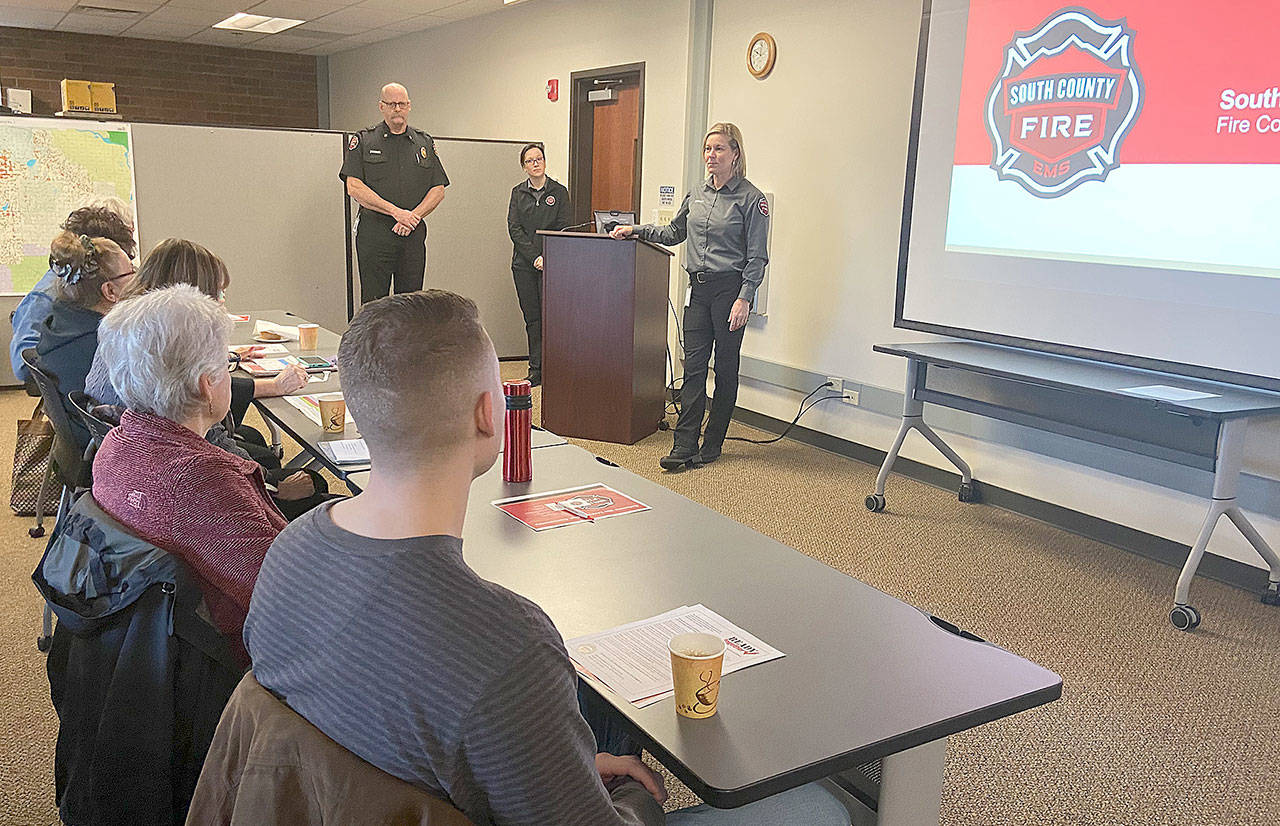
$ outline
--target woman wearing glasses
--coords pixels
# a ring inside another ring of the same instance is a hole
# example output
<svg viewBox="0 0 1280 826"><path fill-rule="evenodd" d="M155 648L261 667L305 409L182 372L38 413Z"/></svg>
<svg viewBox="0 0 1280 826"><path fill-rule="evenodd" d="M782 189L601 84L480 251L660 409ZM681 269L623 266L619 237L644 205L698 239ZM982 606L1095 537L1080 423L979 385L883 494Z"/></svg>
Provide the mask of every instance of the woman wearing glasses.
<svg viewBox="0 0 1280 826"><path fill-rule="evenodd" d="M529 351L529 381L534 386L541 385L542 347L542 293L543 241L537 230L561 230L570 225L569 195L566 187L547 176L544 148L541 143L531 143L522 147L519 160L528 179L513 188L508 213L508 230L513 243L512 271L519 304L526 323Z"/></svg>
<svg viewBox="0 0 1280 826"><path fill-rule="evenodd" d="M60 393L81 450L87 446L90 436L68 399L71 392L82 392L98 345L98 328L102 319L125 295L135 275L135 269L129 257L115 241L105 237L90 237L63 231L52 240L50 254L50 269L55 275L55 297L49 315L39 327L39 340L36 347L40 367L56 376Z"/></svg>

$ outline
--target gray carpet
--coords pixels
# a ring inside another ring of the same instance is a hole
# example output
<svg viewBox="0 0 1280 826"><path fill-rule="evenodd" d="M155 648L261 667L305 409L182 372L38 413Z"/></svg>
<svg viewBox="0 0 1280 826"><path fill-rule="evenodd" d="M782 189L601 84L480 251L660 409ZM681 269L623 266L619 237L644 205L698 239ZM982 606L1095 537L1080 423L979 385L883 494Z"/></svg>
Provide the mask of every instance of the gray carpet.
<svg viewBox="0 0 1280 826"><path fill-rule="evenodd" d="M1194 635L1174 631L1167 619L1176 570L1008 512L956 502L955 495L897 476L891 478L889 512L873 516L861 506L874 481L874 468L791 441L761 448L730 441L721 462L696 471L663 474L656 460L670 448L667 434L657 434L632 447L579 441L589 449L903 600L930 611L1063 675L1062 700L954 737L949 748L942 822L949 825L1020 824L1076 826L1275 825L1280 819L1280 610L1259 604L1256 595L1202 579L1192 589L1205 623ZM29 519L0 517L0 727L0 823L49 824L57 816L52 805L52 755L56 726L40 655L34 648L40 605L28 578L44 544L26 536ZM15 420L30 411L30 400L17 391L0 393L0 452L12 456ZM504 375L522 375L522 365L506 364ZM732 435L763 435L735 424Z"/></svg>

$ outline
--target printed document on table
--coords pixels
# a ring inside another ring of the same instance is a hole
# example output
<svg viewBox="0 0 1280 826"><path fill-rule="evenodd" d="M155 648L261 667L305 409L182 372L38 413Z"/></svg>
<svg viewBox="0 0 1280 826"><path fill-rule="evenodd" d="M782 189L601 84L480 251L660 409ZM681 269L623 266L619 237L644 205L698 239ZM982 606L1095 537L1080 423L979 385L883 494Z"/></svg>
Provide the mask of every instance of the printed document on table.
<svg viewBox="0 0 1280 826"><path fill-rule="evenodd" d="M318 449L337 464L368 463L371 459L366 443L362 438L324 441L317 444Z"/></svg>
<svg viewBox="0 0 1280 826"><path fill-rule="evenodd" d="M578 670L601 681L636 706L645 707L674 693L668 644L671 638L681 633L696 632L715 634L725 640L726 650L722 674L729 674L747 667L783 657L783 653L703 605L684 606L654 617L566 641L566 647Z"/></svg>

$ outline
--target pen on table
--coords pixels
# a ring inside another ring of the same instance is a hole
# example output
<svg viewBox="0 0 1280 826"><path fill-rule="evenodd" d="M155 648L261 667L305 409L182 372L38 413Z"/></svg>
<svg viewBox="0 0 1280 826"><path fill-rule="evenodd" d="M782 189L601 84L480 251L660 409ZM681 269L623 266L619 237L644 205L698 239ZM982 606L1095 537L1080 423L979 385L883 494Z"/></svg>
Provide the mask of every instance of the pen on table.
<svg viewBox="0 0 1280 826"><path fill-rule="evenodd" d="M594 519L591 515L580 509L572 506L564 502L559 502L558 505L561 509L581 518L593 523Z"/></svg>

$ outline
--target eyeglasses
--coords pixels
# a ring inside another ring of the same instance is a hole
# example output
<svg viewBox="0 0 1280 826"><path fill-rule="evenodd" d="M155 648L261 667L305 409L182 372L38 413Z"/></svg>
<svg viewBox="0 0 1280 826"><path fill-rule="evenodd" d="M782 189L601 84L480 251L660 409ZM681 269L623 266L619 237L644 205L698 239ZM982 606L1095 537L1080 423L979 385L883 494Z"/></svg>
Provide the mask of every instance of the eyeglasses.
<svg viewBox="0 0 1280 826"><path fill-rule="evenodd" d="M111 282L125 277L131 276L136 274L136 269L132 269L129 271L106 279L107 282Z"/></svg>
<svg viewBox="0 0 1280 826"><path fill-rule="evenodd" d="M545 158L531 158L524 161L524 165L528 166L532 166L541 164L545 164Z"/></svg>
<svg viewBox="0 0 1280 826"><path fill-rule="evenodd" d="M405 101L401 102L399 101L393 102L382 100L381 103L386 106L393 109L408 109L411 105L411 101Z"/></svg>

